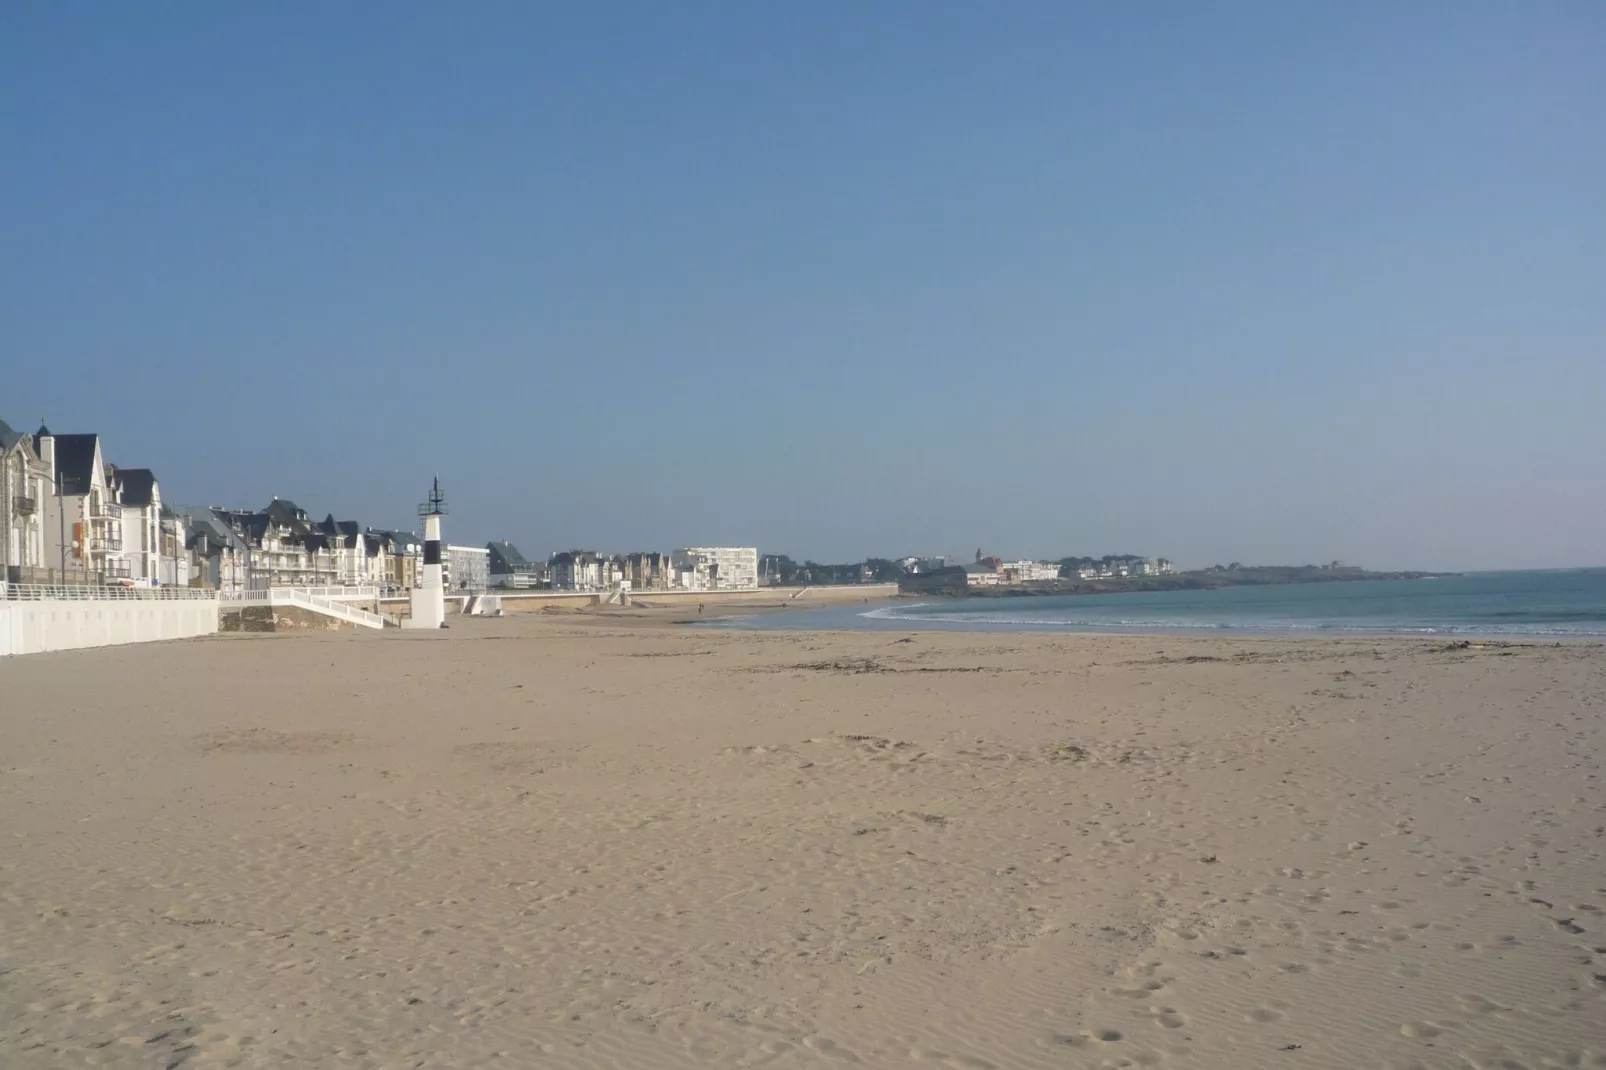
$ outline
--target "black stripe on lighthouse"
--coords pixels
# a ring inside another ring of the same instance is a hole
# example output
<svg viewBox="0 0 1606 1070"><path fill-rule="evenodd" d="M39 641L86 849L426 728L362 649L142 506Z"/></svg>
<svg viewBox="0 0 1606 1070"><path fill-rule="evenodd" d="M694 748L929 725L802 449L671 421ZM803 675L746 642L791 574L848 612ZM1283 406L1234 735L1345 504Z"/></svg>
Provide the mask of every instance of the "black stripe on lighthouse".
<svg viewBox="0 0 1606 1070"><path fill-rule="evenodd" d="M426 540L424 544L423 559L423 565L439 565L441 561L440 540Z"/></svg>

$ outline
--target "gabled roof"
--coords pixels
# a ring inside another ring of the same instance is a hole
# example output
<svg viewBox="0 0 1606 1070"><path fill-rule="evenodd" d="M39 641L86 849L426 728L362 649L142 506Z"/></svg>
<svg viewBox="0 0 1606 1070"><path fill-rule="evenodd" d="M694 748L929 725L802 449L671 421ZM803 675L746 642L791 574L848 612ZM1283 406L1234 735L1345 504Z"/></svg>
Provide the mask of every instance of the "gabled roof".
<svg viewBox="0 0 1606 1070"><path fill-rule="evenodd" d="M156 479L150 469L128 469L113 467L114 483L118 491L121 504L138 507L151 505L155 499L156 487Z"/></svg>
<svg viewBox="0 0 1606 1070"><path fill-rule="evenodd" d="M303 532L311 530L305 511L296 506L292 500L275 498L264 511L264 515L274 522L288 527L294 532Z"/></svg>
<svg viewBox="0 0 1606 1070"><path fill-rule="evenodd" d="M422 540L414 533L377 529L369 529L369 534L379 536L389 541L394 553L406 555L415 555L421 552Z"/></svg>
<svg viewBox="0 0 1606 1070"><path fill-rule="evenodd" d="M499 573L510 572L529 564L526 558L507 540L487 542L486 547L490 555L491 571Z"/></svg>
<svg viewBox="0 0 1606 1070"><path fill-rule="evenodd" d="M190 531L187 546L194 549L201 539L217 547L229 547L238 552L246 549L246 545L235 532L222 514L210 509L179 507L179 512L186 517Z"/></svg>
<svg viewBox="0 0 1606 1070"><path fill-rule="evenodd" d="M86 495L94 484L95 465L98 446L98 435L91 434L54 435L55 462L63 495ZM42 432L48 435L48 429L41 428Z"/></svg>
<svg viewBox="0 0 1606 1070"><path fill-rule="evenodd" d="M19 439L27 437L13 430L4 420L0 418L0 450L9 450Z"/></svg>
<svg viewBox="0 0 1606 1070"><path fill-rule="evenodd" d="M341 535L349 537L360 535L362 531L361 525L354 520L336 521L331 513L326 515L325 519L312 526L321 533L331 536ZM355 545L351 541L346 545Z"/></svg>
<svg viewBox="0 0 1606 1070"><path fill-rule="evenodd" d="M266 533L270 520L268 514L224 511L215 511L221 520L233 529L243 533L246 538L260 542Z"/></svg>

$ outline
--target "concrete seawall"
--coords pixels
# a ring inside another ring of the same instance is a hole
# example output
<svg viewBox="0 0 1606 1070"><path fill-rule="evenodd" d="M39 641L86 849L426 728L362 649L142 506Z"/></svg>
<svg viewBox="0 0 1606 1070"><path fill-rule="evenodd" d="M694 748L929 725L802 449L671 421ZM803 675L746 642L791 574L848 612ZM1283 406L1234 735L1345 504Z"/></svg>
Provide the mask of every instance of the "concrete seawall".
<svg viewBox="0 0 1606 1070"><path fill-rule="evenodd" d="M631 604L643 607L692 606L703 604L710 606L791 604L804 605L838 602L859 602L894 597L898 592L897 584L866 584L792 588L772 587L741 591L640 590L629 593ZM500 596L505 613L537 612L548 606L576 609L587 606L605 604L608 593L540 590L495 590L488 593ZM447 614L459 613L462 600L460 595L452 594L447 597ZM406 605L406 599L385 599L385 608L393 611Z"/></svg>
<svg viewBox="0 0 1606 1070"><path fill-rule="evenodd" d="M694 591L642 590L629 593L630 604L642 607L718 606L795 604L804 605L834 602L859 602L891 597L897 594L897 584L879 584L784 588L775 587L744 591ZM577 606L603 603L607 596L602 593L527 591L523 592L501 592L504 612L537 611L548 605Z"/></svg>
<svg viewBox="0 0 1606 1070"><path fill-rule="evenodd" d="M66 600L49 600L0 602L0 656L185 638L214 634L219 631L219 609L217 601L206 599L162 601Z"/></svg>

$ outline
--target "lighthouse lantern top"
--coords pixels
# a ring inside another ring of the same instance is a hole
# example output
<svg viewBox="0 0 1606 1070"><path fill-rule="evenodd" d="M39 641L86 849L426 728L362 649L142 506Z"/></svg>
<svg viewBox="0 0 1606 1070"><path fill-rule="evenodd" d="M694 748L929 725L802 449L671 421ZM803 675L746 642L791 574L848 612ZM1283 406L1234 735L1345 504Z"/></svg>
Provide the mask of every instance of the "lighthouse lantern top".
<svg viewBox="0 0 1606 1070"><path fill-rule="evenodd" d="M448 512L442 488L441 490L438 475L434 478L427 500L419 504L418 511L419 516L444 515Z"/></svg>

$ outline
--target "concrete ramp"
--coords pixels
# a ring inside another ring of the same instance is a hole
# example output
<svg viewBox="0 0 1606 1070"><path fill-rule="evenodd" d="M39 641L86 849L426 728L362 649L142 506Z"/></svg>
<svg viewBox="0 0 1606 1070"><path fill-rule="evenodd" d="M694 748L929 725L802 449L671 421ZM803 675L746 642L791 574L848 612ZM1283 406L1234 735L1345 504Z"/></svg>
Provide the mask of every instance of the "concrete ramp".
<svg viewBox="0 0 1606 1070"><path fill-rule="evenodd" d="M497 595L482 594L470 596L465 600L462 613L469 616L501 616L503 612L501 597Z"/></svg>
<svg viewBox="0 0 1606 1070"><path fill-rule="evenodd" d="M238 607L243 608L255 606L291 606L358 626L382 630L385 624L384 617L351 604L298 588L270 588L265 590L234 592L223 592L220 597L221 608L225 611Z"/></svg>

